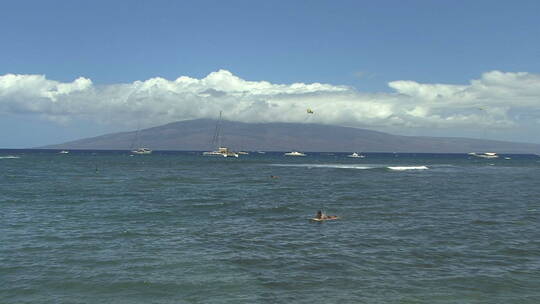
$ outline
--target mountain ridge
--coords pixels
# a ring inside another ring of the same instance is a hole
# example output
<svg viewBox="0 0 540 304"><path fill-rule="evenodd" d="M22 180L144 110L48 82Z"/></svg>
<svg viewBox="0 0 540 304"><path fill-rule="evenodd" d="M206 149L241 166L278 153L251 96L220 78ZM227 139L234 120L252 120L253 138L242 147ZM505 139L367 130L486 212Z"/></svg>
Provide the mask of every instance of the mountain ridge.
<svg viewBox="0 0 540 304"><path fill-rule="evenodd" d="M442 153L492 152L503 153L538 153L540 149L540 144L523 143L455 137L435 137L395 135L378 131L348 127L317 124L283 123L247 123L228 121L221 121L222 144L234 150L263 151L288 151L295 150L307 152L381 152ZM163 125L140 130L138 136L135 131L113 133L56 144L44 146L38 148L51 149L126 150L137 147L133 146L136 136L142 146L155 150L201 151L215 149L211 142L215 131L217 121L209 119L197 119L194 120L174 122Z"/></svg>

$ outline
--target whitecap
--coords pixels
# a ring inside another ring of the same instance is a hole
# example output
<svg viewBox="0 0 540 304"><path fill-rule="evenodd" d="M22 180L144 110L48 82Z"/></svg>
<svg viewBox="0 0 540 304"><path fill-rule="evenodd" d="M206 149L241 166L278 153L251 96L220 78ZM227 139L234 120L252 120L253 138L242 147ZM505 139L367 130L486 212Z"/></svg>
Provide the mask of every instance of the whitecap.
<svg viewBox="0 0 540 304"><path fill-rule="evenodd" d="M389 166L388 169L396 171L414 170L423 170L430 169L426 166Z"/></svg>
<svg viewBox="0 0 540 304"><path fill-rule="evenodd" d="M374 164L273 164L270 166L289 167L301 167L310 169L315 168L323 168L346 169L354 169L358 170L377 169L387 169L396 171L417 170L423 170L430 169L426 166L390 166L379 164L380 165Z"/></svg>
<svg viewBox="0 0 540 304"><path fill-rule="evenodd" d="M17 156L10 155L6 156L0 156L0 159L18 159L21 157Z"/></svg>
<svg viewBox="0 0 540 304"><path fill-rule="evenodd" d="M373 169L377 167L363 165L347 164L272 164L272 166L289 167L293 167L314 168L325 168L346 169L356 169L358 170Z"/></svg>

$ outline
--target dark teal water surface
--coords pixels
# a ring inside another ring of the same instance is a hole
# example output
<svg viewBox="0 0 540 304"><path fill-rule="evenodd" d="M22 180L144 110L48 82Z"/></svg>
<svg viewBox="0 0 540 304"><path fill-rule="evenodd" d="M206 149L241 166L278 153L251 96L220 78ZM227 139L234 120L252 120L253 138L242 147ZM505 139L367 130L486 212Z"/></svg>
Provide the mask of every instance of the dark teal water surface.
<svg viewBox="0 0 540 304"><path fill-rule="evenodd" d="M490 160L463 155L421 154L369 154L363 159L351 159L342 154L309 153L303 158L286 158L281 153L251 154L237 159L204 157L195 152L159 152L146 156L133 156L120 152L72 152L68 154L40 151L5 151L0 151L0 303L540 303L540 157L510 155ZM318 223L308 221L319 209L340 216L341 220Z"/></svg>

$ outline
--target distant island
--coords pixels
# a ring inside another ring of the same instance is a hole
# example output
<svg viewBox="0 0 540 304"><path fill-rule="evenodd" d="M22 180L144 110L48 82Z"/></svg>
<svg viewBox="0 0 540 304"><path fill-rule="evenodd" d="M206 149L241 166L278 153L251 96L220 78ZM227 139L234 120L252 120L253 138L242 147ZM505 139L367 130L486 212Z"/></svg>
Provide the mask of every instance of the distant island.
<svg viewBox="0 0 540 304"><path fill-rule="evenodd" d="M464 138L443 137L401 136L370 130L347 127L316 124L281 123L246 123L227 121L222 121L222 144L233 150L258 151L290 151L294 150L306 152L398 152L421 153L455 153L486 152L528 154L535 154L540 152L540 144L521 143ZM216 121L208 119L198 119L194 120L177 122L138 131L115 133L57 144L37 148L66 150L71 149L116 150L127 150L132 148L136 136L140 144L153 150L201 151L216 148L212 144L212 139L216 126Z"/></svg>

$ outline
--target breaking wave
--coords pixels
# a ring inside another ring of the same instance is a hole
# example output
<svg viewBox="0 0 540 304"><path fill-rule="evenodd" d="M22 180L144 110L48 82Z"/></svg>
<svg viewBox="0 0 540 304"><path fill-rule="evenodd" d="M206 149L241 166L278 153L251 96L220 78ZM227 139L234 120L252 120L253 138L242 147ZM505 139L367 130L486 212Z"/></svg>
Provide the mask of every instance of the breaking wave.
<svg viewBox="0 0 540 304"><path fill-rule="evenodd" d="M388 169L396 171L417 170L423 170L430 169L426 166L389 166Z"/></svg>
<svg viewBox="0 0 540 304"><path fill-rule="evenodd" d="M322 168L345 169L367 170L372 169L386 169L394 171L419 170L423 170L430 169L426 166L393 166L370 164L364 164L360 165L356 164L273 164L270 166L288 167L292 167L315 168Z"/></svg>
<svg viewBox="0 0 540 304"><path fill-rule="evenodd" d="M270 166L287 167L294 167L315 168L328 168L347 169L373 169L378 168L370 165L359 165L339 164L273 164Z"/></svg>

